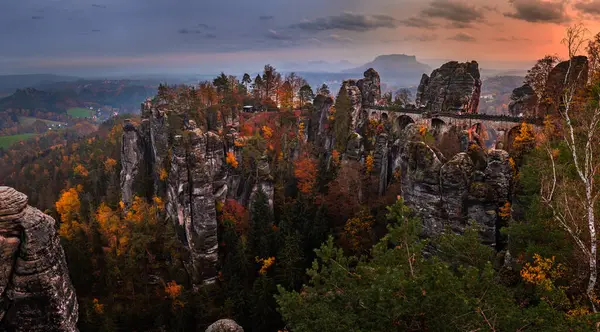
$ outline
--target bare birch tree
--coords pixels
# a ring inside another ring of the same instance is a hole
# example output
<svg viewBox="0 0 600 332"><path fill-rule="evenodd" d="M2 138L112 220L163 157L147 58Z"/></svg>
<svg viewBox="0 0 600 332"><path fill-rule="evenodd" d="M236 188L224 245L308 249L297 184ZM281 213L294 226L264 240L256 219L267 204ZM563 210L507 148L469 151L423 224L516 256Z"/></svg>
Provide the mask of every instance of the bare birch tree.
<svg viewBox="0 0 600 332"><path fill-rule="evenodd" d="M576 25L567 29L566 36L562 43L568 47L570 62L563 84L564 89L561 96L559 111L561 119L562 141L568 153L567 161L561 160L559 166L558 150L553 150L549 140L545 140L544 147L549 157L551 168L549 176L542 176L541 197L544 204L551 210L554 219L570 236L587 261L587 281L586 294L590 301L593 311L597 312L594 290L597 282L597 252L596 209L600 190L596 183L595 178L600 167L600 158L596 150L600 143L599 127L600 123L600 108L597 101L600 97L597 90L595 95L587 96L583 101L581 97L587 80L587 69L575 66L573 59L579 52L585 40L586 29L581 25ZM574 169L575 176L570 175L567 168ZM557 134L548 131L547 136Z"/></svg>

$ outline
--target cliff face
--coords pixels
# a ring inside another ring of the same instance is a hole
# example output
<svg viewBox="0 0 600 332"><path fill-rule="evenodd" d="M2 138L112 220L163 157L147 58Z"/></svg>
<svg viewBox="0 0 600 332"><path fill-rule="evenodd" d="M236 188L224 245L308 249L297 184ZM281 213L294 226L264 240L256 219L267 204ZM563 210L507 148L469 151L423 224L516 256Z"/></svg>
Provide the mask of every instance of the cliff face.
<svg viewBox="0 0 600 332"><path fill-rule="evenodd" d="M584 56L576 56L569 60L561 62L554 67L548 76L542 102L539 107L537 116L542 117L551 114L556 114L558 111L556 107L561 103L563 97L563 93L566 88L571 87L577 82L573 88L578 89L584 89L588 75L588 59Z"/></svg>
<svg viewBox="0 0 600 332"><path fill-rule="evenodd" d="M77 331L78 305L74 289L70 281L69 274L63 250L56 232L54 219L27 204L27 196L9 187L0 187L0 242L1 246L0 257L0 329L8 331L34 332L39 331Z"/></svg>
<svg viewBox="0 0 600 332"><path fill-rule="evenodd" d="M513 172L508 153L502 150L492 150L487 153L471 144L469 151L457 154L448 161L443 155L423 142L409 141L403 143L397 142L400 146L394 165L401 170L401 181L402 195L407 203L423 221L423 234L428 237L439 235L447 229L461 234L467 226L474 223L478 226L483 243L493 246L499 244L498 231L502 223L499 213L501 207L511 200Z"/></svg>
<svg viewBox="0 0 600 332"><path fill-rule="evenodd" d="M135 196L134 179L140 176L138 169L150 170L149 178L154 182L152 195L165 197L167 216L176 226L180 239L189 252L189 257L185 263L187 271L194 286L215 282L218 255L216 206L219 202L223 203L228 198L234 199L245 205L251 204L258 190L264 191L272 207L274 188L268 163L257 162L257 178L247 178L225 163L227 153L232 153L243 168L241 149L234 144L238 138L239 116L235 110L226 114L220 113L212 123L208 114L202 114L204 123L199 123L189 118L191 113L181 109L171 109L172 105L158 97L142 104L142 122L139 130L129 123L124 128L122 147L122 165L121 184L122 198L127 207Z"/></svg>
<svg viewBox="0 0 600 332"><path fill-rule="evenodd" d="M513 90L511 97L511 101L508 106L509 113L513 116L517 116L522 115L526 117L534 117L536 114L536 110L538 103L538 98L535 92L531 86L527 84L520 87Z"/></svg>
<svg viewBox="0 0 600 332"><path fill-rule="evenodd" d="M423 107L432 112L452 112L477 113L481 91L481 81L478 63L474 61L465 63L461 63L454 61L445 64L433 71L430 76L424 75L418 88L416 102L417 107Z"/></svg>

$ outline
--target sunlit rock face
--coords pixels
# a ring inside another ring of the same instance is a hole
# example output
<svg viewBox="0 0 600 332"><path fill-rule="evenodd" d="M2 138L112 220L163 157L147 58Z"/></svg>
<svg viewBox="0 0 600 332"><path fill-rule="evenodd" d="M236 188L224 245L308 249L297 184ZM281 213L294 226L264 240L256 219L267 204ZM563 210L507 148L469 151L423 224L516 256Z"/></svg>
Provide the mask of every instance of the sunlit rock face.
<svg viewBox="0 0 600 332"><path fill-rule="evenodd" d="M554 67L548 76L542 100L538 109L537 116L540 117L557 114L559 105L564 98L564 93L567 88L578 90L583 90L587 82L588 74L588 59L584 56L576 56L569 60L561 62Z"/></svg>
<svg viewBox="0 0 600 332"><path fill-rule="evenodd" d="M75 291L71 283L64 253L55 226L55 220L27 204L27 196L9 187L0 187L0 330L5 331L41 332L52 331L77 331L78 307Z"/></svg>
<svg viewBox="0 0 600 332"><path fill-rule="evenodd" d="M433 112L452 112L477 113L481 91L481 81L478 63L474 61L463 63L453 61L445 64L433 71L430 76L423 75L417 91L416 102L417 107L423 107L427 110Z"/></svg>

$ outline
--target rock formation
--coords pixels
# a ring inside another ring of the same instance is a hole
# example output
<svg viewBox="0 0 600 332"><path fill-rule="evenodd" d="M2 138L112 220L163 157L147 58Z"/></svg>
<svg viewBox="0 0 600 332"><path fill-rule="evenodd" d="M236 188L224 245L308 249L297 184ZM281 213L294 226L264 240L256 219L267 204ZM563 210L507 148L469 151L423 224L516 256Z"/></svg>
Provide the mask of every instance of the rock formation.
<svg viewBox="0 0 600 332"><path fill-rule="evenodd" d="M376 105L381 98L381 86L379 73L372 68L370 68L364 72L364 78L359 80L357 83L357 86L361 92L362 96L362 106L371 106Z"/></svg>
<svg viewBox="0 0 600 332"><path fill-rule="evenodd" d="M172 149L171 166L167 183L167 211L169 218L177 224L183 232L182 242L189 249L191 258L186 264L187 270L194 285L214 282L216 275L216 265L218 256L216 207L213 182L217 173L220 169L224 160L222 144L219 137L210 132L205 134L197 127L194 121L190 120L183 135L175 135Z"/></svg>
<svg viewBox="0 0 600 332"><path fill-rule="evenodd" d="M351 114L352 118L352 127L356 131L363 127L369 117L366 110L368 106L375 106L381 98L380 75L373 69L371 68L364 72L364 78L357 81L352 79L344 81L340 90L345 89L349 97L352 106L352 110Z"/></svg>
<svg viewBox="0 0 600 332"><path fill-rule="evenodd" d="M120 178L122 194L122 200L128 208L130 206L133 200L133 184L138 172L140 163L142 159L142 155L140 137L135 126L132 125L129 120L126 120L123 130L123 136L121 150L121 161L122 169L120 174Z"/></svg>
<svg viewBox="0 0 600 332"><path fill-rule="evenodd" d="M258 190L264 191L272 208L273 205L274 186L268 162L257 161L257 170L258 178L245 176L225 164L225 155L229 152L234 154L242 167L241 148L234 145L239 137L239 114L234 110L220 113L211 118L211 114L201 114L199 118L203 122L199 123L189 118L191 113L179 108L177 101L170 103L159 96L142 104L142 123L138 130L130 123L126 123L123 134L121 187L123 203L130 204L133 198L135 178L140 176L140 169L149 170L148 174L144 174L144 179L151 178L154 184L151 192L141 193L145 196L155 195L165 198L167 216L176 227L180 239L189 252L185 265L194 286L215 282L218 253L216 204L231 198L248 207ZM327 101L326 105L332 106L332 102Z"/></svg>
<svg viewBox="0 0 600 332"><path fill-rule="evenodd" d="M27 196L11 188L0 186L0 242L2 250L0 256L0 330L29 332L64 331L77 331L78 305L74 289L71 283L64 253L56 232L54 219L27 204Z"/></svg>
<svg viewBox="0 0 600 332"><path fill-rule="evenodd" d="M345 89L349 98L351 106L351 125L354 130L361 128L367 120L368 116L367 112L363 108L362 93L358 86L356 80L348 80L343 82L341 89Z"/></svg>
<svg viewBox="0 0 600 332"><path fill-rule="evenodd" d="M513 90L511 97L511 101L508 106L509 114L513 116L517 116L534 117L535 115L538 102L538 98L535 92L532 87L528 84L524 84L524 85Z"/></svg>
<svg viewBox="0 0 600 332"><path fill-rule="evenodd" d="M568 86L578 90L584 88L588 77L588 59L584 56L576 56L569 60L561 62L554 67L548 76L544 93L543 101L540 105L537 116L541 117L558 112L556 106L560 104L563 92Z"/></svg>
<svg viewBox="0 0 600 332"><path fill-rule="evenodd" d="M461 63L454 61L445 64L432 72L431 76L423 75L417 93L416 105L432 112L452 112L477 113L481 91L481 81L478 63L474 61L465 63Z"/></svg>
<svg viewBox="0 0 600 332"><path fill-rule="evenodd" d="M222 319L212 324L207 328L205 332L244 332L244 329L240 326L234 321L230 319Z"/></svg>
<svg viewBox="0 0 600 332"><path fill-rule="evenodd" d="M500 222L498 211L506 202L510 202L513 172L508 153L502 150L492 150L486 154L483 150L472 145L468 152L459 153L449 161L438 151L419 141L409 141L404 144L397 142L400 146L394 165L401 170L401 180L402 194L408 206L412 207L423 222L423 234L429 237L441 234L447 228L461 234L469 224L476 223L479 228L483 243L493 246L498 244L498 233Z"/></svg>

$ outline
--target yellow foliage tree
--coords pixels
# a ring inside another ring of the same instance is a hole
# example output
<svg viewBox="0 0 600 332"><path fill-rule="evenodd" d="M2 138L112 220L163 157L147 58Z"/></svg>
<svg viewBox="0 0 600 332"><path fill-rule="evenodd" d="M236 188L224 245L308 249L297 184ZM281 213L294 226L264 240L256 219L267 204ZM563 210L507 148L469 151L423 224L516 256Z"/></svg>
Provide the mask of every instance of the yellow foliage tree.
<svg viewBox="0 0 600 332"><path fill-rule="evenodd" d="M365 170L367 174L371 174L374 168L374 158L372 154L370 154L366 157L365 164Z"/></svg>
<svg viewBox="0 0 600 332"><path fill-rule="evenodd" d="M84 177L88 177L89 173L87 169L81 164L77 164L75 168L74 169L74 173L77 175Z"/></svg>
<svg viewBox="0 0 600 332"><path fill-rule="evenodd" d="M79 194L76 188L70 188L69 190L63 191L59 199L55 204L56 209L60 216L61 222L59 229L59 235L67 239L71 240L76 232L80 230L82 226L78 221L80 206Z"/></svg>
<svg viewBox="0 0 600 332"><path fill-rule="evenodd" d="M521 277L527 282L533 284L538 285L549 291L554 288L554 281L564 275L565 269L563 265L555 263L555 257L549 258L544 258L538 254L534 254L534 263L526 263L520 272Z"/></svg>
<svg viewBox="0 0 600 332"><path fill-rule="evenodd" d="M261 264L261 269L260 267L259 273L262 275L266 275L266 272L267 274L269 268L275 263L275 257L269 257L265 259L257 257L255 258L256 262Z"/></svg>
<svg viewBox="0 0 600 332"><path fill-rule="evenodd" d="M374 219L366 209L362 209L356 216L352 218L347 221L344 227L344 235L350 246L354 250L358 250L370 244L370 234L372 227L374 223Z"/></svg>
<svg viewBox="0 0 600 332"><path fill-rule="evenodd" d="M265 125L262 128L263 137L266 139L270 139L273 135L273 131L270 127Z"/></svg>

